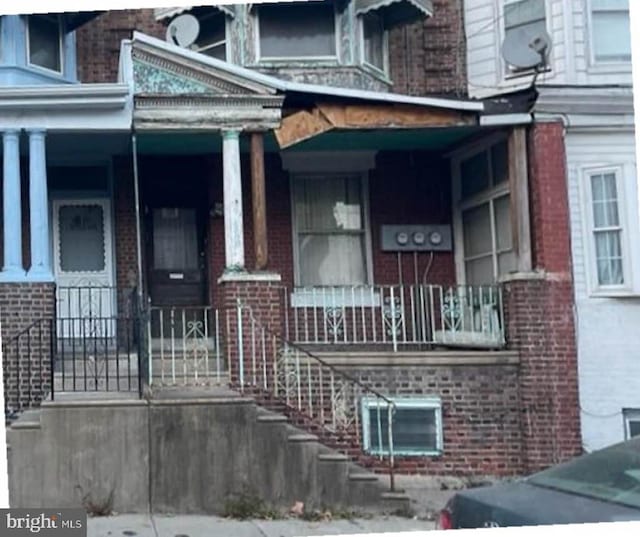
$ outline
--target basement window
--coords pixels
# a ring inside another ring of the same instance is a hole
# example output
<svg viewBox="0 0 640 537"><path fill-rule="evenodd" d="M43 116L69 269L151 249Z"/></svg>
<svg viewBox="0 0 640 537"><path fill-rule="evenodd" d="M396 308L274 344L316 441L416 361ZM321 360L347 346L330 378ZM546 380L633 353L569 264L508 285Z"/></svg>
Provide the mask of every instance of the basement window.
<svg viewBox="0 0 640 537"><path fill-rule="evenodd" d="M442 416L441 402L439 398L394 398L395 410L393 417L393 445L394 455L410 456L441 455L443 447ZM364 450L369 453L379 455L387 455L389 451L389 420L388 404L384 401L370 397L362 399L362 417Z"/></svg>

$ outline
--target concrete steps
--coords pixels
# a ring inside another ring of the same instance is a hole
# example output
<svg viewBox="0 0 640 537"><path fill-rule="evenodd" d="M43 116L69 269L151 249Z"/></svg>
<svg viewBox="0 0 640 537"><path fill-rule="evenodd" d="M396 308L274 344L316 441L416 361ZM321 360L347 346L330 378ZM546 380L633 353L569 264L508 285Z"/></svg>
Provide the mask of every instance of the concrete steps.
<svg viewBox="0 0 640 537"><path fill-rule="evenodd" d="M295 501L304 501L306 509L327 509L367 512L389 512L408 511L410 504L410 498L401 492L390 493L388 477L374 474L352 462L352 457L323 445L317 435L311 434L292 425L285 415L258 407L256 419L264 448L266 453L275 454L270 459L271 471L278 475L282 475L282 487L291 505Z"/></svg>

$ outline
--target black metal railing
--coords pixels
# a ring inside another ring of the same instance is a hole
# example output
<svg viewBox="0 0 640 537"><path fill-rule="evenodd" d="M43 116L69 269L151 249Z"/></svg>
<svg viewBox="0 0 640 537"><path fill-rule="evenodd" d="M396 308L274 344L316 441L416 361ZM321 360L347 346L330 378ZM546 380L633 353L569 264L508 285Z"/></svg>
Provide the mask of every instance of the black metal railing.
<svg viewBox="0 0 640 537"><path fill-rule="evenodd" d="M10 419L15 418L22 412L31 408L37 408L52 390L51 375L54 353L55 323L53 319L43 318L34 322L8 339L3 345L4 394L5 400L5 418Z"/></svg>

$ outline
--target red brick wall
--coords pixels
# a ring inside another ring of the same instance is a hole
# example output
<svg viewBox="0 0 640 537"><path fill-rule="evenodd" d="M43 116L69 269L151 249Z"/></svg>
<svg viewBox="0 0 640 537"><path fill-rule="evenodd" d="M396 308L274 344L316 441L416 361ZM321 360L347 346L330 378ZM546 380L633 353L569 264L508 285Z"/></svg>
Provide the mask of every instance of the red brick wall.
<svg viewBox="0 0 640 537"><path fill-rule="evenodd" d="M391 30L389 40L390 75L393 82L392 91L414 95L439 94L466 95L466 44L463 21L462 0L433 0L434 16L427 20Z"/></svg>
<svg viewBox="0 0 640 537"><path fill-rule="evenodd" d="M505 285L506 297L505 303L508 339L512 347L520 352L520 387L524 469L528 472L534 472L579 454L581 450L576 350L573 311L573 287L570 281L541 280L512 281Z"/></svg>
<svg viewBox="0 0 640 537"><path fill-rule="evenodd" d="M84 83L116 82L117 78L121 40L131 38L134 30L142 32L155 37L164 38L166 28L155 20L152 9L139 9L137 10L115 10L104 13L77 30L77 50L78 80Z"/></svg>
<svg viewBox="0 0 640 537"><path fill-rule="evenodd" d="M530 177L530 199L532 222L532 243L534 267L543 269L550 272L569 274L571 270L569 214L567 191L563 126L559 121L551 123L537 123L530 129L528 142Z"/></svg>
<svg viewBox="0 0 640 537"><path fill-rule="evenodd" d="M415 95L436 94L447 94L464 95L466 90L465 79L465 44L462 15L461 0L434 0L434 18L394 29L390 33L389 50L390 76L393 82L393 91ZM120 44L123 39L130 38L134 29L153 36L164 39L166 27L155 20L151 9L109 11L77 30L78 77L81 82L115 82L117 78Z"/></svg>
<svg viewBox="0 0 640 537"><path fill-rule="evenodd" d="M55 286L51 283L0 283L0 319L2 323L3 357L5 400L5 406L12 411L23 405L37 404L49 391L51 384L51 375L49 346L53 319L55 312Z"/></svg>

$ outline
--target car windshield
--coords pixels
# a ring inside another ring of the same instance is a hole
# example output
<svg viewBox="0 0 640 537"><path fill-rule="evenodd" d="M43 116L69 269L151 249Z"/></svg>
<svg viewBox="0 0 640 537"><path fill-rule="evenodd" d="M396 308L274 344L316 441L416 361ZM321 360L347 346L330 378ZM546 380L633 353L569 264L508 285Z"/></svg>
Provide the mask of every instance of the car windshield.
<svg viewBox="0 0 640 537"><path fill-rule="evenodd" d="M529 477L528 482L532 484L582 495L593 498L640 508L640 437L628 441L579 458Z"/></svg>

